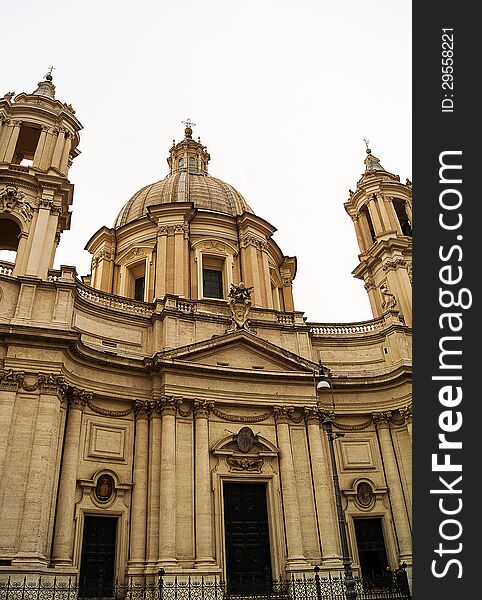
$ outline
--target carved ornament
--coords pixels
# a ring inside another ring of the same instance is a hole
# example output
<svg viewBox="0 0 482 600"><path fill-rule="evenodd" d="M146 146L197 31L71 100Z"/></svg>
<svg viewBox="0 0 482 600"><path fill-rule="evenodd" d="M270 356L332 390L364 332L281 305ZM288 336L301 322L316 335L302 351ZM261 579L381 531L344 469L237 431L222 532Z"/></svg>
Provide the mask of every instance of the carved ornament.
<svg viewBox="0 0 482 600"><path fill-rule="evenodd" d="M251 293L254 287L246 287L244 283L240 282L238 285L232 284L228 296L228 304L230 308L232 322L228 332L235 331L239 329L249 329L247 317L252 304Z"/></svg>
<svg viewBox="0 0 482 600"><path fill-rule="evenodd" d="M26 223L32 219L34 207L28 201L24 200L25 194L19 191L17 185L8 185L1 190L0 191L0 212L15 212L19 214Z"/></svg>
<svg viewBox="0 0 482 600"><path fill-rule="evenodd" d="M261 472L262 467L264 462L262 458L244 458L227 457L226 462L229 466L231 471L242 471L257 472Z"/></svg>
<svg viewBox="0 0 482 600"><path fill-rule="evenodd" d="M228 421L232 422L251 423L260 422L268 419L272 415L271 411L266 412L259 415L252 416L232 415L228 414L217 409L213 408L212 410L213 414L222 419Z"/></svg>

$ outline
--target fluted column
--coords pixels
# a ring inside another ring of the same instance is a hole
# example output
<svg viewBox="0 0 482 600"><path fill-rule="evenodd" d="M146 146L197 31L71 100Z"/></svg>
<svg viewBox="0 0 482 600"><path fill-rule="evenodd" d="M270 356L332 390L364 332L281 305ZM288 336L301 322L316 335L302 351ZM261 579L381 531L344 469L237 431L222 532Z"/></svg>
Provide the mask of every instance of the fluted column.
<svg viewBox="0 0 482 600"><path fill-rule="evenodd" d="M148 496L147 511L147 571L157 573L157 565L159 554L159 524L160 462L161 426L161 417L158 403L154 401L151 404L151 411L149 425Z"/></svg>
<svg viewBox="0 0 482 600"><path fill-rule="evenodd" d="M52 558L53 563L67 565L72 564L72 559L74 524L74 513L78 463L79 457L82 417L82 413L87 399L79 397L69 398L69 406L62 460L55 524Z"/></svg>
<svg viewBox="0 0 482 600"><path fill-rule="evenodd" d="M339 538L337 527L337 516L333 496L333 488L331 475L328 464L328 458L323 448L322 433L320 426L320 418L318 408L305 407L305 419L307 426L309 446L312 468L312 473L319 531L321 539L322 559L324 567L341 568L341 555L338 542Z"/></svg>
<svg viewBox="0 0 482 600"><path fill-rule="evenodd" d="M195 502L196 554L195 567L200 568L214 564L213 552L211 494L209 452L209 440L208 421L209 413L215 403L204 400L194 400L195 433Z"/></svg>
<svg viewBox="0 0 482 600"><path fill-rule="evenodd" d="M399 546L399 562L405 561L411 564L412 550L411 539L411 535L406 507L401 483L397 467L397 461L393 447L390 431L390 426L391 412L373 413L373 420L377 429L380 447L390 499L392 515Z"/></svg>
<svg viewBox="0 0 482 600"><path fill-rule="evenodd" d="M176 562L176 474L175 417L179 400L169 397L165 397L160 400L160 409L162 417L161 452L160 483L160 508L159 531L159 555L160 565L166 567Z"/></svg>
<svg viewBox="0 0 482 600"><path fill-rule="evenodd" d="M133 477L133 488L131 510L130 556L129 569L131 575L136 568L143 570L146 556L147 503L148 475L148 424L149 406L143 402L136 402L135 411L135 443Z"/></svg>
<svg viewBox="0 0 482 600"><path fill-rule="evenodd" d="M287 555L287 570L308 567L303 552L302 534L300 523L300 517L296 484L289 429L290 414L295 410L291 407L274 406L274 411L279 451L279 456L283 510L286 535Z"/></svg>

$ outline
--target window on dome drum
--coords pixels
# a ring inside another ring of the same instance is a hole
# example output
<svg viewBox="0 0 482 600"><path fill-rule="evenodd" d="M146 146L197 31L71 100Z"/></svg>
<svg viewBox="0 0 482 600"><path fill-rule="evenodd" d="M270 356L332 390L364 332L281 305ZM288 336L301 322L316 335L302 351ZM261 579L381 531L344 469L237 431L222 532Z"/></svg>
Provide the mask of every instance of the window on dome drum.
<svg viewBox="0 0 482 600"><path fill-rule="evenodd" d="M143 276L135 279L134 299L140 301L144 301L145 287L145 276Z"/></svg>
<svg viewBox="0 0 482 600"><path fill-rule="evenodd" d="M207 298L212 298L223 299L223 290L222 271L218 270L210 269L203 269L203 296Z"/></svg>
<svg viewBox="0 0 482 600"><path fill-rule="evenodd" d="M398 218L403 235L410 237L412 236L412 229L411 224L407 215L404 201L397 199L393 199L393 205Z"/></svg>
<svg viewBox="0 0 482 600"><path fill-rule="evenodd" d="M190 173L194 173L195 171L195 159L194 157L190 157L189 160L189 171Z"/></svg>
<svg viewBox="0 0 482 600"><path fill-rule="evenodd" d="M178 168L181 169L184 167L184 158L180 158L178 164Z"/></svg>
<svg viewBox="0 0 482 600"><path fill-rule="evenodd" d="M36 151L40 136L41 129L32 125L22 124L20 130L12 162L19 165L27 166L31 165Z"/></svg>

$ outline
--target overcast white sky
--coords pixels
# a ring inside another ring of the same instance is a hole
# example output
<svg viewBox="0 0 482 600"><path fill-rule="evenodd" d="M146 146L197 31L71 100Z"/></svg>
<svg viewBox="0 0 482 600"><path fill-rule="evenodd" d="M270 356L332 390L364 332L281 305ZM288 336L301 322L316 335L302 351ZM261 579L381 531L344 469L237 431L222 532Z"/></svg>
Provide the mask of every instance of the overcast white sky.
<svg viewBox="0 0 482 600"><path fill-rule="evenodd" d="M364 170L365 138L385 169L411 180L411 1L349 0L338 2L323 0L182 0L93 1L27 0L2 6L2 45L5 51L0 71L0 92L32 92L52 64L57 99L72 104L83 127L79 155L69 173L75 189L71 230L63 233L55 264L75 265L80 276L90 272L90 256L83 248L92 234L103 225L111 226L120 208L139 188L165 177L169 170L166 161L173 137L178 141L184 136L181 121L189 117L195 122L193 137L200 136L211 155L210 174L228 182L241 192L256 214L278 227L274 237L285 254L298 257L298 271L294 284L296 309L304 311L310 322L346 322L372 318L363 284L350 274L359 261L353 224L342 206Z"/></svg>

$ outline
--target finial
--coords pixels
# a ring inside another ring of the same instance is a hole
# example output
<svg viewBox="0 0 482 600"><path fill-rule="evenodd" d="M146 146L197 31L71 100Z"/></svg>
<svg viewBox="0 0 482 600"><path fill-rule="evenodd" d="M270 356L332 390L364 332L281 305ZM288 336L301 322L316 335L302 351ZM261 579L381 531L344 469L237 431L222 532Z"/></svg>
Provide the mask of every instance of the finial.
<svg viewBox="0 0 482 600"><path fill-rule="evenodd" d="M371 154L371 149L369 147L369 140L365 139L362 140L365 142L366 148L366 152L367 154Z"/></svg>
<svg viewBox="0 0 482 600"><path fill-rule="evenodd" d="M53 71L55 67L54 66L50 66L48 71L46 75L44 76L46 80L51 81L52 81L52 71Z"/></svg>
<svg viewBox="0 0 482 600"><path fill-rule="evenodd" d="M185 132L185 137L189 139L191 139L192 135L192 126L193 126L197 125L191 121L190 118L188 118L184 121L181 122L186 125Z"/></svg>

